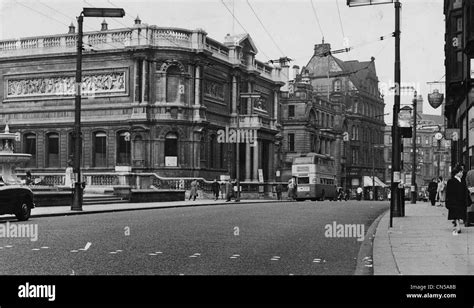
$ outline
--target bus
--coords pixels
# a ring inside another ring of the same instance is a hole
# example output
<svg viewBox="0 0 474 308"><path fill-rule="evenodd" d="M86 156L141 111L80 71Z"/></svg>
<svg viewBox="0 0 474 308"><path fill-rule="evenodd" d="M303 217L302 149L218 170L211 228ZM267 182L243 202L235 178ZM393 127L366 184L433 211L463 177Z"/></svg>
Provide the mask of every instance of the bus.
<svg viewBox="0 0 474 308"><path fill-rule="evenodd" d="M296 198L298 200L303 200L308 199L316 201L317 200L324 200L326 199L335 200L337 195L334 160L328 156L314 153L311 153L306 156L294 158L292 168L292 176L296 178L297 189Z"/></svg>

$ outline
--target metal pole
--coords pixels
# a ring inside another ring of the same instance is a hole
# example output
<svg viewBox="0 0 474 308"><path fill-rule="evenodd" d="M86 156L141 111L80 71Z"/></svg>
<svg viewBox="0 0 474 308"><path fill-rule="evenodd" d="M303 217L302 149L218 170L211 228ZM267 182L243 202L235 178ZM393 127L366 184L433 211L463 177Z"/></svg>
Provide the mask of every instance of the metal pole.
<svg viewBox="0 0 474 308"><path fill-rule="evenodd" d="M235 202L240 202L240 145L238 141L236 144L236 184L237 190ZM236 116L237 122L237 132L239 131L240 121L240 98L238 99L237 118Z"/></svg>
<svg viewBox="0 0 474 308"><path fill-rule="evenodd" d="M83 191L81 177L81 172L80 168L81 164L81 103L82 63L83 32L83 15L82 12L77 19L78 23L77 53L76 70L76 82L75 105L75 113L74 136L74 160L73 171L75 175L75 183L73 199L71 210L82 211L82 203Z"/></svg>
<svg viewBox="0 0 474 308"><path fill-rule="evenodd" d="M372 189L373 196L372 200L375 201L375 146L373 146L373 150L372 165L372 178L373 182Z"/></svg>
<svg viewBox="0 0 474 308"><path fill-rule="evenodd" d="M441 140L439 140L437 141L438 145L438 149L437 162L437 175L439 179L440 176L440 160L441 154L440 150L441 146Z"/></svg>
<svg viewBox="0 0 474 308"><path fill-rule="evenodd" d="M416 143L416 133L417 111L417 91L414 92L413 107L414 112L413 115L413 130L412 134L413 152L412 168L411 189L411 204L416 204L417 195L416 186L416 170L417 166L416 151L417 150Z"/></svg>
<svg viewBox="0 0 474 308"><path fill-rule="evenodd" d="M392 133L392 140L393 144L392 149L392 165L391 188L390 221L390 227L392 227L392 216L399 217L401 214L401 203L399 198L398 183L394 180L400 180L400 160L401 156L400 149L400 144L401 140L398 128L398 116L400 108L400 93L401 87L400 83L401 79L400 58L400 13L401 3L397 0L394 2L395 10L395 33L394 31L395 41L395 93L393 110Z"/></svg>

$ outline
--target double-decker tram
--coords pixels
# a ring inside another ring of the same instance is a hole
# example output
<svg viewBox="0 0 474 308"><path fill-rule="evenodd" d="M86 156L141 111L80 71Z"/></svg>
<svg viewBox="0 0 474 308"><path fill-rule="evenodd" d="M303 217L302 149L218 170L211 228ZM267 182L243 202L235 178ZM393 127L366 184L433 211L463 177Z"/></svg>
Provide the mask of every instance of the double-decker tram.
<svg viewBox="0 0 474 308"><path fill-rule="evenodd" d="M303 200L307 199L316 200L323 200L328 199L335 200L337 196L335 181L335 172L334 159L324 155L313 153L311 153L303 157L295 157L293 161L292 170L292 176L296 178L297 189L296 196L296 200Z"/></svg>

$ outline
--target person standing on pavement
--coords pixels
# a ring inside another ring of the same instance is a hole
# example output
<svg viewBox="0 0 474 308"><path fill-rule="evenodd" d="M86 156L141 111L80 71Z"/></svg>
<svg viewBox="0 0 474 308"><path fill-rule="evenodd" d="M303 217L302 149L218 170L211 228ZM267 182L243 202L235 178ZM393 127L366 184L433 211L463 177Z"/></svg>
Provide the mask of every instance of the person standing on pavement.
<svg viewBox="0 0 474 308"><path fill-rule="evenodd" d="M357 200L360 201L361 201L362 197L363 189L359 186L356 191L357 195Z"/></svg>
<svg viewBox="0 0 474 308"><path fill-rule="evenodd" d="M466 209L468 205L469 192L466 186L462 181L463 174L463 170L461 166L456 166L453 171L453 177L447 182L446 193L446 206L448 209L448 220L452 220L454 226L453 235L457 235L461 232L460 221L461 219L466 220Z"/></svg>
<svg viewBox="0 0 474 308"><path fill-rule="evenodd" d="M277 196L277 200L282 200L282 192L283 188L281 183L278 183L275 188Z"/></svg>
<svg viewBox="0 0 474 308"><path fill-rule="evenodd" d="M216 179L215 179L211 186L213 192L215 197L216 202L217 201L219 197L219 193L220 189L219 184Z"/></svg>
<svg viewBox="0 0 474 308"><path fill-rule="evenodd" d="M441 176L440 175L437 188L437 192L439 203L438 207L439 206L444 206L446 191L445 192L446 186L446 184Z"/></svg>
<svg viewBox="0 0 474 308"><path fill-rule="evenodd" d="M233 188L233 184L231 182L228 178L225 184L226 198L227 199L226 202L230 202L234 194Z"/></svg>
<svg viewBox="0 0 474 308"><path fill-rule="evenodd" d="M429 200L431 201L431 205L434 206L436 202L436 198L438 185L435 178L433 178L431 182L430 182L428 186Z"/></svg>
<svg viewBox="0 0 474 308"><path fill-rule="evenodd" d="M198 196L197 189L198 191L198 184L196 180L194 179L191 183L191 188L190 193L189 200L193 199L193 201L195 201L197 196Z"/></svg>
<svg viewBox="0 0 474 308"><path fill-rule="evenodd" d="M288 182L288 194L287 196L289 200L293 199L295 186L294 179L295 178L291 178Z"/></svg>

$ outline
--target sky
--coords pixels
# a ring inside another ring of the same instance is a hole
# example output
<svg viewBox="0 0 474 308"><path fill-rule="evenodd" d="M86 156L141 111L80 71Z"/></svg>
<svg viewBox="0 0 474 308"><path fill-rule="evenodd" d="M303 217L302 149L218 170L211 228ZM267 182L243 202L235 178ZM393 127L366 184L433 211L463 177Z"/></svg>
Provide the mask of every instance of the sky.
<svg viewBox="0 0 474 308"><path fill-rule="evenodd" d="M144 23L161 27L176 27L190 29L202 28L215 40L223 42L226 34L249 33L258 50L256 58L264 62L286 56L292 59L290 67L297 64L300 68L308 63L314 51L314 45L323 42L330 43L333 50L354 47L350 52L334 54L342 60L368 61L374 56L380 86L385 95L385 114L393 111L393 94L387 90L394 82L394 39L391 35L395 29L394 4L387 4L358 7L348 7L345 0L152 0L145 1L121 0L0 0L0 40L65 33L72 22L76 25L76 18L84 7L120 7L125 9L126 15L123 19L107 19L109 29L131 27L137 14ZM444 81L444 27L443 0L402 0L401 23L401 72L402 86L414 86L424 99L423 109L426 114L441 114L441 107L435 110L429 106L427 94L437 88L444 94L444 84L430 85L426 82ZM101 18L85 18L84 32L100 30ZM402 105L411 103L413 92L402 93L401 101ZM385 123L392 124L392 114L385 116ZM290 80L294 75L290 71Z"/></svg>

